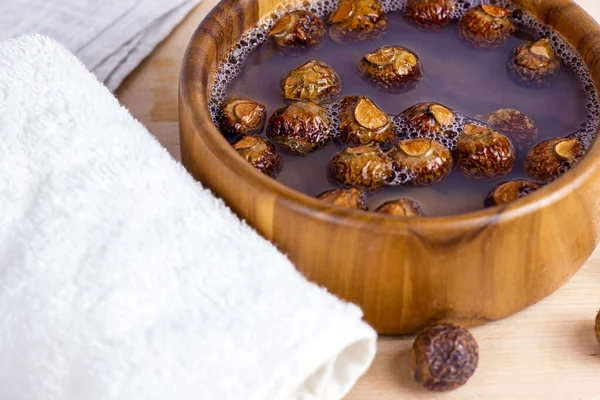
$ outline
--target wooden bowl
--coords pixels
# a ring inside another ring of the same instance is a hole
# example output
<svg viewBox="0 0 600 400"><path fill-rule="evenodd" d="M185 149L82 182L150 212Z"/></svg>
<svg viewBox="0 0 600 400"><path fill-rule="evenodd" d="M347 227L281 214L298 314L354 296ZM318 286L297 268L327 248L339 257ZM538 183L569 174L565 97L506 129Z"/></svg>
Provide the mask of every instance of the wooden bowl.
<svg viewBox="0 0 600 400"><path fill-rule="evenodd" d="M216 66L244 31L254 26L278 4L279 0L225 0L220 3L200 25L192 39L184 59L180 82L180 128L182 161L191 174L222 198L234 211L286 254L309 279L325 287L335 294L362 307L366 321L382 334L410 334L435 321L448 320L469 326L506 317L540 300L564 284L584 263L597 244L600 224L598 206L600 199L600 143L595 141L584 159L567 174L540 190L509 205L457 216L406 220L331 206L287 187L255 170L236 153L212 123L207 105ZM542 21L553 27L578 49L590 70L596 85L600 86L600 28L595 21L571 0L514 0L515 4L530 11Z"/></svg>

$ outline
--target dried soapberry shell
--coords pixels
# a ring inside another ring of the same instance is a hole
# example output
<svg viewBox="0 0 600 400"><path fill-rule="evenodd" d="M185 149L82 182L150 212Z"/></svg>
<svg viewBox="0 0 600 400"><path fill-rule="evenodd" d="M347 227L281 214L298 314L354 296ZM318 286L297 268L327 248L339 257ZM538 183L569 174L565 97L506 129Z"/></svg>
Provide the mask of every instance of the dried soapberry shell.
<svg viewBox="0 0 600 400"><path fill-rule="evenodd" d="M392 162L386 155L377 145L372 144L358 147L349 148L335 155L329 164L328 169L328 176L330 180L341 185L346 186L362 187L368 189L376 189L381 187L390 180L393 174Z"/></svg>
<svg viewBox="0 0 600 400"><path fill-rule="evenodd" d="M457 159L457 165L464 175L476 179L492 179L503 176L509 173L514 166L516 156L514 147L510 140L499 132L487 127L479 126L471 123L465 125L463 133L458 139L456 151Z"/></svg>
<svg viewBox="0 0 600 400"><path fill-rule="evenodd" d="M544 141L533 147L527 154L525 164L525 171L527 175L535 179L545 182L551 181L564 173L577 163L584 154L584 146L580 139L576 137L568 137L566 138L557 138Z"/></svg>
<svg viewBox="0 0 600 400"><path fill-rule="evenodd" d="M483 116L479 116L480 120L492 128L501 132L509 138L519 149L523 150L538 138L538 130L533 120L527 115L518 110L512 109L501 109Z"/></svg>
<svg viewBox="0 0 600 400"><path fill-rule="evenodd" d="M476 47L484 49L493 49L498 47L512 35L516 30L511 11L505 8L497 6L485 4L469 9L459 21L459 32L461 37Z"/></svg>
<svg viewBox="0 0 600 400"><path fill-rule="evenodd" d="M416 338L411 349L411 368L415 382L432 391L446 391L453 390L465 384L474 373L478 365L479 353L478 344L472 335L464 328L451 324L441 324L424 329Z"/></svg>
<svg viewBox="0 0 600 400"><path fill-rule="evenodd" d="M446 25L450 22L452 13L455 11L457 5L455 0L408 0L404 10L404 17L422 27L431 28L440 28Z"/></svg>
<svg viewBox="0 0 600 400"><path fill-rule="evenodd" d="M515 48L509 59L507 66L508 71L513 80L520 84L530 87L543 87L552 81L559 73L561 69L561 61L553 49L550 41L544 38L536 41L521 45Z"/></svg>
<svg viewBox="0 0 600 400"><path fill-rule="evenodd" d="M409 177L412 184L419 185L428 185L440 182L448 176L452 170L453 160L450 151L442 144L434 140L423 138L417 139L409 139L398 142L388 153L393 163L394 170L399 178Z"/></svg>
<svg viewBox="0 0 600 400"><path fill-rule="evenodd" d="M484 205L486 208L505 204L512 202L533 192L539 189L542 185L532 181L523 179L520 179L501 183L491 190L484 201Z"/></svg>
<svg viewBox="0 0 600 400"><path fill-rule="evenodd" d="M268 136L291 153L305 155L322 147L329 143L331 139L330 123L327 111L322 107L310 102L295 102L276 110L269 120Z"/></svg>
<svg viewBox="0 0 600 400"><path fill-rule="evenodd" d="M322 44L326 34L326 29L322 19L310 11L302 10L296 10L285 14L280 18L267 34L268 39L282 52L289 55L294 55L303 53L307 49L315 48Z"/></svg>
<svg viewBox="0 0 600 400"><path fill-rule="evenodd" d="M363 96L347 96L341 101L340 122L340 128L341 138L344 143L351 146L357 146L369 144L373 142L388 145L392 143L396 136L394 127L391 120L388 115L381 110L369 99Z"/></svg>
<svg viewBox="0 0 600 400"><path fill-rule="evenodd" d="M598 314L596 316L596 326L595 330L596 334L596 339L600 344L600 312L598 312Z"/></svg>
<svg viewBox="0 0 600 400"><path fill-rule="evenodd" d="M351 188L347 189L336 189L327 191L317 196L317 199L324 201L331 204L346 208L350 208L362 210L367 210L366 195L365 191L355 188Z"/></svg>
<svg viewBox="0 0 600 400"><path fill-rule="evenodd" d="M404 198L399 198L399 199L386 202L376 209L376 212L394 216L405 217L424 217L425 215L420 205L415 201L410 199Z"/></svg>
<svg viewBox="0 0 600 400"><path fill-rule="evenodd" d="M331 15L329 19L330 27L329 33L332 39L339 43L348 42L354 42L374 39L383 34L387 26L387 17L379 0L342 0L337 8Z"/></svg>
<svg viewBox="0 0 600 400"><path fill-rule="evenodd" d="M377 88L399 92L405 92L416 88L423 76L422 63L416 54L404 48L385 45L375 51L362 57L359 63L359 73L365 80Z"/></svg>
<svg viewBox="0 0 600 400"><path fill-rule="evenodd" d="M288 100L299 101L307 100L319 104L327 103L336 99L341 93L342 88L341 84L341 80L337 73L326 63L316 60L310 60L290 72L281 80L281 89L283 97Z"/></svg>
<svg viewBox="0 0 600 400"><path fill-rule="evenodd" d="M257 169L262 172L272 177L276 177L282 169L283 161L281 156L277 151L274 145L267 140L258 136L251 135L247 135L242 137L233 144L233 148L247 161Z"/></svg>
<svg viewBox="0 0 600 400"><path fill-rule="evenodd" d="M451 138L456 135L453 129L453 125L456 121L456 115L450 108L438 103L420 103L409 108L402 112L401 115L405 121L403 133L412 137L416 137L434 139L442 137L447 138Z"/></svg>
<svg viewBox="0 0 600 400"><path fill-rule="evenodd" d="M246 97L232 97L227 99L222 103L217 116L217 120L221 133L227 137L234 137L238 135L242 135L255 133L257 134L261 133L264 127L266 114L266 109L264 105L256 101Z"/></svg>

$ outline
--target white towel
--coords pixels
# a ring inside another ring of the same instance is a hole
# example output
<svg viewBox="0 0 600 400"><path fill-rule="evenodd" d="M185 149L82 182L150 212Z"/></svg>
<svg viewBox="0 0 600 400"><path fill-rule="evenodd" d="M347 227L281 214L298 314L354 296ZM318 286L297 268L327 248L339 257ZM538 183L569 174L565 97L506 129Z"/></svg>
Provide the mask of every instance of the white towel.
<svg viewBox="0 0 600 400"><path fill-rule="evenodd" d="M194 181L92 75L71 54L51 40L36 35L0 42L0 400L239 400L340 399L373 360L376 334L362 321L360 309L342 302L304 279L277 249L241 222L218 200Z"/></svg>
<svg viewBox="0 0 600 400"><path fill-rule="evenodd" d="M116 89L126 77L172 30L200 0L103 0L99 1L85 0L0 0L0 40L24 34L37 33L49 36L65 46L71 51L103 82L112 90Z"/></svg>

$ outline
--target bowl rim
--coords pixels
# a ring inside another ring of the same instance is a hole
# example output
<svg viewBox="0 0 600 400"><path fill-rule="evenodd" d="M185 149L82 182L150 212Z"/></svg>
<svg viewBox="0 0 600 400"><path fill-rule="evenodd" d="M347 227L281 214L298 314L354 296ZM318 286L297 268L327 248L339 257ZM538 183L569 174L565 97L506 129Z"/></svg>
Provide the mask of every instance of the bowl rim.
<svg viewBox="0 0 600 400"><path fill-rule="evenodd" d="M198 57L196 49L218 46L216 37L223 37L224 26L218 20L240 19L245 5L257 4L258 0L221 0L200 23L191 39L183 59L179 85L180 99L191 112L190 119L194 127L195 135L202 133L202 140L212 154L218 154L222 168L228 168L240 179L254 187L277 196L277 202L285 202L285 206L308 217L333 222L337 225L356 226L357 222L365 226L365 216L370 226L389 231L405 231L416 226L431 228L437 230L484 226L500 217L504 220L512 220L559 201L582 186L587 179L597 173L600 166L600 141L596 140L600 134L600 125L585 156L565 174L533 193L508 204L465 213L442 216L430 216L419 218L397 218L375 212L350 209L329 204L287 186L257 170L240 157L214 124L210 115L208 99L216 67L223 57L217 60L220 52L214 52L216 57ZM600 37L600 25L573 0L545 0L546 6L553 11L568 7L583 19L576 29L592 26L594 31L584 33L586 38ZM596 78L590 70L597 94L600 91L600 77ZM553 27L558 33L565 36L554 20L544 22ZM600 55L592 52L590 57L600 62ZM192 80L201 82L200 86L188 84ZM591 62L583 57L589 71ZM245 31L240 27L237 32L240 36ZM573 47L577 46L567 39ZM289 3L283 0L279 3Z"/></svg>

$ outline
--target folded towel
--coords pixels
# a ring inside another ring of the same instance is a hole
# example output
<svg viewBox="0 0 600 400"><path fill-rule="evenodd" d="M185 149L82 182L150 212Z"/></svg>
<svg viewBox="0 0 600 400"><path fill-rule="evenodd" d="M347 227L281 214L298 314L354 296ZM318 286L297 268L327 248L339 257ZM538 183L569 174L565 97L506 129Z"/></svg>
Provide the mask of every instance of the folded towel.
<svg viewBox="0 0 600 400"><path fill-rule="evenodd" d="M36 36L0 41L0 400L217 400L340 399L373 361L376 333L361 320L361 311L306 281L277 249L236 218L223 204L197 183L69 52L48 38Z"/></svg>
<svg viewBox="0 0 600 400"><path fill-rule="evenodd" d="M35 33L47 35L66 46L70 50L103 82L112 90L116 89L126 77L172 30L200 0L106 0L98 1L64 0L3 0L0 14L0 40L24 34Z"/></svg>

